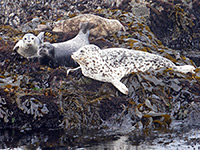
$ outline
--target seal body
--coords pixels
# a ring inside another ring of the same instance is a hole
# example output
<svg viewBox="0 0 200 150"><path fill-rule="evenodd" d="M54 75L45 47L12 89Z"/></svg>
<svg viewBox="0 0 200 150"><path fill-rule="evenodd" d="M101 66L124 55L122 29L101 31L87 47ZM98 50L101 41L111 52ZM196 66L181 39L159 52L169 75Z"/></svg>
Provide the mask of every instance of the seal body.
<svg viewBox="0 0 200 150"><path fill-rule="evenodd" d="M161 56L145 52L123 48L110 48L101 50L100 48L95 45L87 45L82 47L78 50L79 51L73 53L72 58L80 65L83 75L100 81L112 83L116 88L124 94L128 94L128 89L120 80L125 76L131 73L140 71L143 72L147 71L151 69L155 70L161 68L165 67L166 68L172 68L177 71L185 73L189 72L193 72L194 68L193 66L189 65L181 66L177 66L172 62L168 59Z"/></svg>
<svg viewBox="0 0 200 150"><path fill-rule="evenodd" d="M50 44L52 43L46 42L42 43L39 48L39 60L42 65L49 65L53 67L63 66L74 67L78 66L78 65L71 57L72 53L76 51L81 47L89 44L89 40L88 40L90 28L91 28L95 25L87 23L84 23L80 25L80 30L76 37L75 37L72 39L64 42L56 43Z"/></svg>
<svg viewBox="0 0 200 150"><path fill-rule="evenodd" d="M36 36L30 33L25 34L22 39L17 42L13 49L15 51L17 51L17 53L26 58L36 57L38 54L39 45L43 42L44 38L44 32L42 32Z"/></svg>
<svg viewBox="0 0 200 150"><path fill-rule="evenodd" d="M96 37L104 37L117 32L121 30L124 30L125 32L125 28L118 20L114 19L109 19L101 17L96 15L90 14L82 14L77 16L66 20L62 20L61 22L55 24L54 28L53 29L54 32L78 32L80 22L88 22L93 24L96 26L90 31L90 35Z"/></svg>

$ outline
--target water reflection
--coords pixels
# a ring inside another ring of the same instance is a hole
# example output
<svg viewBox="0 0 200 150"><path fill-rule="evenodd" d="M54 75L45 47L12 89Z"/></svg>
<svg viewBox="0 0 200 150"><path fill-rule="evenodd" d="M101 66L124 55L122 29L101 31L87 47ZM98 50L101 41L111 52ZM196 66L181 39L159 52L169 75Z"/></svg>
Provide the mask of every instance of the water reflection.
<svg viewBox="0 0 200 150"><path fill-rule="evenodd" d="M72 132L65 132L60 130L56 130L27 132L25 133L14 130L0 130L0 149L4 149L6 150L10 149L19 150L43 150L50 149L61 150L65 149L74 150L155 150L157 149L162 150L167 149L171 150L175 149L179 150L186 149L200 149L200 130L196 129L192 129L186 132L182 131L178 131L173 133L167 132L169 133L160 133L156 132L148 137L143 139L143 136L138 137L132 134L135 134L133 133L126 136L114 135L109 135L103 134L98 131L81 131L75 134L71 131ZM136 139L140 137L142 139ZM134 141L139 141L138 143Z"/></svg>

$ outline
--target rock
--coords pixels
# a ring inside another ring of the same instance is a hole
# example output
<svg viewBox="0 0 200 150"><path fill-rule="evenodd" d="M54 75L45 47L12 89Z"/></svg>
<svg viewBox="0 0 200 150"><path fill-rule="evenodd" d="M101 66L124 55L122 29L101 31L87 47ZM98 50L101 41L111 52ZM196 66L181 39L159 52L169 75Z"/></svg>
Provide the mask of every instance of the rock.
<svg viewBox="0 0 200 150"><path fill-rule="evenodd" d="M41 31L43 31L47 29L49 29L49 27L48 26L43 24L40 24L36 26L38 27L34 30Z"/></svg>

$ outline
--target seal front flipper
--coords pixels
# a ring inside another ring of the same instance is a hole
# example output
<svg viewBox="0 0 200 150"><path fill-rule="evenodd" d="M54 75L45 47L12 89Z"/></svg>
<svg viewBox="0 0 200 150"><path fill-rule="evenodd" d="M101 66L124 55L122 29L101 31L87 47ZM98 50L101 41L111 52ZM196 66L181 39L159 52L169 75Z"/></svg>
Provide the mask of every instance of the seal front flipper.
<svg viewBox="0 0 200 150"><path fill-rule="evenodd" d="M13 49L13 51L17 52L18 49L23 46L23 41L21 40L19 40L16 44Z"/></svg>
<svg viewBox="0 0 200 150"><path fill-rule="evenodd" d="M66 73L68 76L70 72L73 72L79 69L81 69L80 65L79 67L77 67L72 69L70 68L65 70L67 70Z"/></svg>
<svg viewBox="0 0 200 150"><path fill-rule="evenodd" d="M15 51L16 52L19 48L20 47L16 45L15 47L14 45L13 51Z"/></svg>
<svg viewBox="0 0 200 150"><path fill-rule="evenodd" d="M128 95L129 90L128 89L123 83L117 80L115 80L111 82L119 91L126 95Z"/></svg>

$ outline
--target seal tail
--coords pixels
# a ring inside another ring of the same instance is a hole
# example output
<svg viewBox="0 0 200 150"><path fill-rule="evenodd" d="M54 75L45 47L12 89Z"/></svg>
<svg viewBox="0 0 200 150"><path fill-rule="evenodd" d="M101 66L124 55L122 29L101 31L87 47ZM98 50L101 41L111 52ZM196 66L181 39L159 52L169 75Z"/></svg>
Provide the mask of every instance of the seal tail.
<svg viewBox="0 0 200 150"><path fill-rule="evenodd" d="M190 72L191 73L196 73L194 72L195 68L195 67L191 65L184 65L182 66L177 66L173 68L174 70L182 73L186 73Z"/></svg>

